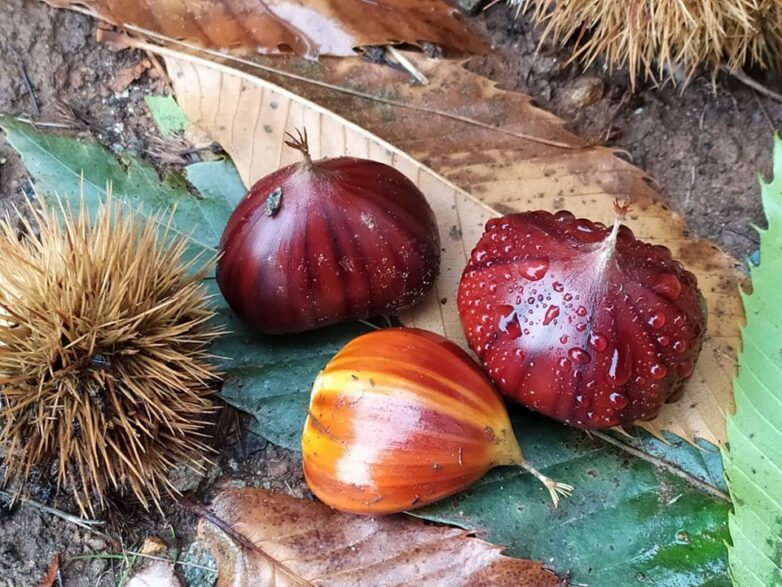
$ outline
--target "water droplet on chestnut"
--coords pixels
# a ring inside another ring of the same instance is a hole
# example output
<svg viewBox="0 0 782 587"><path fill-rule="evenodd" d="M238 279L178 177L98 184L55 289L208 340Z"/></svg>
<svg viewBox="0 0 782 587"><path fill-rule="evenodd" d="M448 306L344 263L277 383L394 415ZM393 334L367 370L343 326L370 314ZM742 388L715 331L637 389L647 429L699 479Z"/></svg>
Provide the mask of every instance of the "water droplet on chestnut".
<svg viewBox="0 0 782 587"><path fill-rule="evenodd" d="M622 393L616 392L612 392L609 396L609 400L611 404L614 408L619 410L624 409L627 405L629 401L628 397Z"/></svg>
<svg viewBox="0 0 782 587"><path fill-rule="evenodd" d="M650 316L647 321L647 322L653 329L657 330L665 326L667 320L665 314L662 310L655 310Z"/></svg>
<svg viewBox="0 0 782 587"><path fill-rule="evenodd" d="M549 266L549 261L546 259L534 259L518 263L518 268L522 276L531 281L537 281L543 278L548 270Z"/></svg>
<svg viewBox="0 0 782 587"><path fill-rule="evenodd" d="M604 336L600 334L596 333L591 333L589 339L589 345L593 348L599 352L605 351L608 345L608 339Z"/></svg>
<svg viewBox="0 0 782 587"><path fill-rule="evenodd" d="M657 363L651 366L649 372L650 376L654 379L657 380L663 379L667 374L667 370L665 366L661 364Z"/></svg>
<svg viewBox="0 0 782 587"><path fill-rule="evenodd" d="M684 379L691 376L694 370L694 364L691 360L687 359L679 364L677 368L678 376Z"/></svg>
<svg viewBox="0 0 782 587"><path fill-rule="evenodd" d="M517 338L521 336L521 328L515 308L509 305L502 305L498 307L499 317L498 327L500 331L512 338Z"/></svg>
<svg viewBox="0 0 782 587"><path fill-rule="evenodd" d="M578 347L573 347L568 352L568 357L575 362L583 365L589 363L591 359L591 357L588 352Z"/></svg>
<svg viewBox="0 0 782 587"><path fill-rule="evenodd" d="M675 301L681 296L682 286L681 282L677 276L671 273L666 273L658 276L656 283L652 286L652 290L664 296L670 300Z"/></svg>
<svg viewBox="0 0 782 587"><path fill-rule="evenodd" d="M543 325L548 325L558 317L560 313L559 306L551 305L547 310L543 321Z"/></svg>

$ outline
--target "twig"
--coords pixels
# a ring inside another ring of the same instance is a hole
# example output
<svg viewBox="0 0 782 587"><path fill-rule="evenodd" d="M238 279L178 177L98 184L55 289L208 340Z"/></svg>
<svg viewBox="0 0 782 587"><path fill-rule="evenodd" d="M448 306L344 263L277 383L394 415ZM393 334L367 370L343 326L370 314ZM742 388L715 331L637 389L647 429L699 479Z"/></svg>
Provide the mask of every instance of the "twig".
<svg viewBox="0 0 782 587"><path fill-rule="evenodd" d="M15 47L13 50L16 57L17 65L24 85L30 97L32 108L36 117L40 117L41 113L38 104L36 95L23 62Z"/></svg>
<svg viewBox="0 0 782 587"><path fill-rule="evenodd" d="M83 519L77 516L43 504L31 499L20 497L19 499L22 504L28 505L41 511L60 518L101 536L106 536L94 528L96 526L104 525L103 521L97 520ZM0 496L12 501L18 498L5 491L0 490Z"/></svg>
<svg viewBox="0 0 782 587"><path fill-rule="evenodd" d="M71 124L51 122L36 121L23 117L15 117L15 120L35 127L59 128L64 129L74 129L75 127Z"/></svg>
<svg viewBox="0 0 782 587"><path fill-rule="evenodd" d="M168 74L163 66L160 62L156 55L146 50L146 55L155 70L158 74L165 85L168 91L173 94L173 86Z"/></svg>
<svg viewBox="0 0 782 587"><path fill-rule="evenodd" d="M428 85L430 80L412 64L409 59L392 45L387 45L385 49L396 61L414 80L416 82L421 85Z"/></svg>
<svg viewBox="0 0 782 587"><path fill-rule="evenodd" d="M670 473L683 479L696 488L724 501L731 502L729 495L716 487L707 483L674 465L668 462L622 442L612 436L601 431L591 430L590 434L636 457L646 461Z"/></svg>
<svg viewBox="0 0 782 587"><path fill-rule="evenodd" d="M734 77L740 82L762 94L778 102L782 102L782 94L781 94L770 89L752 78L740 70L733 70L723 65L721 68L724 72Z"/></svg>
<svg viewBox="0 0 782 587"><path fill-rule="evenodd" d="M204 570L214 571L214 568L194 563L178 560L172 560L168 558L145 554L135 551L126 551L123 553L105 553L78 555L68 558L67 561L86 560L127 560L129 555L152 560L167 562L177 565L201 569Z"/></svg>

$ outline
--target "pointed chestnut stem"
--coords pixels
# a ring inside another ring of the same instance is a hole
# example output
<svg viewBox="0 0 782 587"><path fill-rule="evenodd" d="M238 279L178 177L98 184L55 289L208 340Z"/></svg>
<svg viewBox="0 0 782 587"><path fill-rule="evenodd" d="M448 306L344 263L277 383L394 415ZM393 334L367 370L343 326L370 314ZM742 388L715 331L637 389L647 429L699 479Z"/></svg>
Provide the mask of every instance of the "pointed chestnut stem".
<svg viewBox="0 0 782 587"><path fill-rule="evenodd" d="M568 484L558 482L544 475L537 469L525 460L523 460L519 465L539 480L548 489L555 508L558 507L560 499L560 495L568 497L572 494L574 487Z"/></svg>
<svg viewBox="0 0 782 587"><path fill-rule="evenodd" d="M597 250L599 254L595 267L598 274L607 266L609 260L614 257L618 235L622 222L630 210L630 206L629 202L616 199L614 202L614 207L615 217L612 229L608 236L600 243Z"/></svg>
<svg viewBox="0 0 782 587"><path fill-rule="evenodd" d="M311 168L313 163L309 150L308 139L306 128L302 130L296 129L297 137L287 131L285 136L289 138L283 142L290 147L301 152L303 156L303 166L306 168Z"/></svg>

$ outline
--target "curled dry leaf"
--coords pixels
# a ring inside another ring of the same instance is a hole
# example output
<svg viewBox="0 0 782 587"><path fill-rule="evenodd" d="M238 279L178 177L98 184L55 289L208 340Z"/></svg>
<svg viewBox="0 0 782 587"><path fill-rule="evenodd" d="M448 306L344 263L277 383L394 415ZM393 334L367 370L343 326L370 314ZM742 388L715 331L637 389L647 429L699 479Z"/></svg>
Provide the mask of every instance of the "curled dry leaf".
<svg viewBox="0 0 782 587"><path fill-rule="evenodd" d="M252 585L309 585L330 586L369 585L429 585L433 586L482 585L517 587L541 587L565 585L563 581L536 562L501 556L502 548L469 536L467 531L455 528L432 526L407 517L368 518L339 513L319 503L296 499L254 488L226 490L214 500L210 515L199 524L199 538L216 557L218 566L218 587L242 587ZM233 538L217 527L227 529Z"/></svg>
<svg viewBox="0 0 782 587"><path fill-rule="evenodd" d="M441 0L271 0L248 2L240 0L201 0L197 2L176 2L153 0L45 0L55 7L84 6L94 15L116 25L126 25L178 39L195 42L205 47L246 52L275 53L291 52L312 58L322 55L350 56L357 47L403 42L414 44L428 42L467 52L482 52L485 44L455 17L453 9Z"/></svg>
<svg viewBox="0 0 782 587"><path fill-rule="evenodd" d="M437 215L444 247L441 277L429 299L402 318L407 325L435 331L464 344L455 298L462 269L489 216L528 209L569 210L575 214L611 224L614 216L613 203L616 197L631 202L633 211L626 222L642 240L667 246L697 275L709 307L709 329L700 360L680 402L666 405L655 420L641 424L655 435L667 431L692 441L699 437L721 446L725 439L725 413L733 410L731 386L742 310L737 287L740 278L733 260L711 243L688 237L683 219L669 209L643 172L620 158L610 149L594 146L566 131L558 118L534 107L526 95L497 89L490 80L464 70L458 62L431 62L413 55L408 56L430 80L428 87L410 86L402 73L353 60L336 60L317 70L315 83L301 77L275 76L289 91L257 76L270 73L248 63L236 63L236 69L163 49L179 102L189 117L228 151L247 185L295 157L281 147L284 133L305 126L312 137L313 157L351 155L379 160L399 168L416 182L429 199ZM274 60L274 67L296 69L295 61ZM350 79L350 89L334 89ZM388 88L394 88L394 99L388 99Z"/></svg>

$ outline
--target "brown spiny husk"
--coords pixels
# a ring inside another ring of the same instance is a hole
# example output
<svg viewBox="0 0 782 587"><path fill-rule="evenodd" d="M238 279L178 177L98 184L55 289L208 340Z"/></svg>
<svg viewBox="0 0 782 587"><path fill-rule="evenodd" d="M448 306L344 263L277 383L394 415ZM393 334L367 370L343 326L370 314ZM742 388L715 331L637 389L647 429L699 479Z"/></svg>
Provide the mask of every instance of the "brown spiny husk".
<svg viewBox="0 0 782 587"><path fill-rule="evenodd" d="M723 65L735 71L748 64L766 68L778 68L782 63L782 3L777 0L509 0L510 5L533 9L534 20L545 25L543 37L561 43L571 40L575 43L573 58L590 65L598 56L604 58L610 67L627 68L633 83L642 75L655 80L677 79L677 73L683 73L688 80L700 67L715 74Z"/></svg>
<svg viewBox="0 0 782 587"><path fill-rule="evenodd" d="M9 219L0 222L0 446L6 450L6 480L22 488L34 473L54 476L59 486L72 492L84 516L104 504L109 493L132 491L145 507L158 503L163 492L176 493L166 474L174 466L183 464L199 469L207 451L205 430L214 406L211 400L217 375L207 350L217 333L207 322L213 316L201 281L213 260L183 261L187 240L173 237L171 227L162 218L144 219L110 198L90 215L83 205L75 217L63 210L33 212L40 236L20 237ZM35 234L26 222L26 234Z"/></svg>

